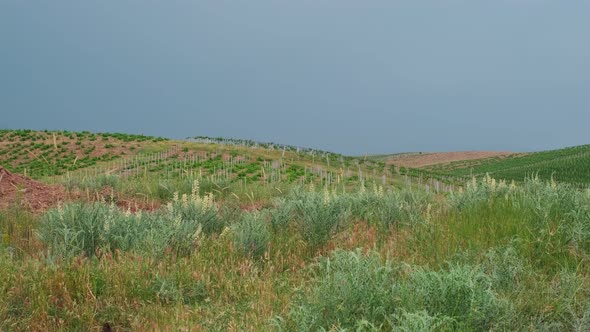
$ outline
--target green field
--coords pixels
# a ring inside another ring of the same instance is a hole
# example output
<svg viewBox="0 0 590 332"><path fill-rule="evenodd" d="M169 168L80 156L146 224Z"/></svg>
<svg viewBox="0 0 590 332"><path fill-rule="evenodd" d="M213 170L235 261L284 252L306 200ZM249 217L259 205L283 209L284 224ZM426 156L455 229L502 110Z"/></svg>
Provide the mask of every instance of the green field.
<svg viewBox="0 0 590 332"><path fill-rule="evenodd" d="M521 155L510 156L505 158L490 158L477 160L463 161L429 166L413 170L413 175L429 175L441 178L454 178L467 179L473 176L480 177L488 173L497 179L512 180L522 182L525 178L537 176L541 179L548 180L552 178L558 182L567 183L580 187L587 187L590 183L590 144L561 149L537 152Z"/></svg>
<svg viewBox="0 0 590 332"><path fill-rule="evenodd" d="M451 191L428 190L389 170L382 161L267 145L216 142L158 141L151 139L137 143L133 153L55 174L38 173L44 182L58 184L73 192L84 193L79 198L33 214L18 201L0 212L0 331L147 331L590 331L590 192L569 184L587 181L573 174L585 174L582 166L565 181L546 181L540 177L512 183L499 180L500 169L489 171L492 164L525 165L523 157L481 162L481 174L495 174L472 180L470 170L428 170L470 179ZM527 155L529 165L560 165L554 160L582 160L586 147ZM118 198L156 203L154 209L134 211L116 207ZM59 164L59 155L47 161Z"/></svg>

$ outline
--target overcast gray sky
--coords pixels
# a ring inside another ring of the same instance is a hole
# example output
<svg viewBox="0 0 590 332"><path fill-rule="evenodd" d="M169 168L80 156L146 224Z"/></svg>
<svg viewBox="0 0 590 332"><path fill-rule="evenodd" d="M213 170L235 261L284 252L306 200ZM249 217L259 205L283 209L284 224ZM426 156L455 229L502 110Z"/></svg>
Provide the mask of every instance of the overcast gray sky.
<svg viewBox="0 0 590 332"><path fill-rule="evenodd" d="M179 138L198 135L237 137L314 147L350 154L420 151L483 150L536 150L590 143L590 1L499 0L363 1L358 0L236 1L175 0L47 1L1 0L0 5L0 127L130 132Z"/></svg>

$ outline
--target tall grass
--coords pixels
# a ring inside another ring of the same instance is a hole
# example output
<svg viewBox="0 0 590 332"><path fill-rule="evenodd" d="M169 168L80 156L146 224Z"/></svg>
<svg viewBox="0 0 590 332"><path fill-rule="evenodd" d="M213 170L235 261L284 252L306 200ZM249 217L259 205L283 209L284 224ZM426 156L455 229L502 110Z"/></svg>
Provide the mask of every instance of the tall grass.
<svg viewBox="0 0 590 332"><path fill-rule="evenodd" d="M16 204L7 209L0 211L0 248L10 251L13 256L24 257L35 253L41 249L37 240L35 233L38 224L37 219L32 213L23 209Z"/></svg>
<svg viewBox="0 0 590 332"><path fill-rule="evenodd" d="M202 196L198 195L198 182L190 195L183 194L180 198L176 194L163 211L133 214L128 211L122 211L112 204L96 203L91 204L73 203L48 211L41 220L39 230L39 237L48 247L51 254L60 257L70 257L82 255L93 256L102 250L113 251L127 251L138 250L153 254L162 254L168 249L179 255L188 255L197 248L202 235L209 235L220 232L224 226L218 217L218 210L211 194Z"/></svg>
<svg viewBox="0 0 590 332"><path fill-rule="evenodd" d="M511 304L499 297L492 288L492 280L479 267L461 266L450 266L447 270L433 271L425 268L399 265L389 261L383 262L379 254L375 252L364 253L359 250L353 251L336 251L313 267L310 285L303 288L299 296L294 302L288 318L276 320L281 328L301 331L337 329L355 329L363 322L379 329L396 330L401 327L408 328L408 318L419 318L423 327L447 326L454 330L489 330L511 325Z"/></svg>
<svg viewBox="0 0 590 332"><path fill-rule="evenodd" d="M329 329L333 326L340 328L355 328L357 323L361 320L365 320L377 326L381 326L386 320L389 314L394 312L397 305L396 297L397 291L393 283L395 273L391 264L382 264L380 255L374 253L364 254L358 250L353 252L341 251L334 252L331 257L322 260L315 265L310 272L312 278L310 286L302 288L301 293L296 297L288 318L288 324L284 326L287 330L309 331L314 330Z"/></svg>
<svg viewBox="0 0 590 332"><path fill-rule="evenodd" d="M469 182L462 191L437 195L408 187L350 191L263 188L257 191L216 192L192 182L191 187L168 188L174 192L159 211L131 213L105 203L72 203L49 211L40 217L17 210L0 212L0 281L0 330L98 330L105 322L119 330L173 330L192 329L215 330L323 330L478 331L484 330L583 331L590 329L590 194L570 187L532 178L517 186L486 178Z"/></svg>
<svg viewBox="0 0 590 332"><path fill-rule="evenodd" d="M274 233L276 233L288 230L289 224L293 221L294 217L294 212L295 208L292 202L283 198L279 198L274 200L274 207L266 210L266 212L268 215L270 224L272 229Z"/></svg>
<svg viewBox="0 0 590 332"><path fill-rule="evenodd" d="M241 220L233 226L233 234L234 244L238 251L244 255L257 259L259 259L263 257L269 245L271 236L266 222L263 218L260 213L255 212L244 214Z"/></svg>
<svg viewBox="0 0 590 332"><path fill-rule="evenodd" d="M349 211L343 200L332 192L326 190L322 193L312 191L308 192L304 191L296 191L294 194L294 205L296 210L298 227L300 233L302 237L312 249L317 249L326 243L338 231L342 228L347 220L347 216Z"/></svg>

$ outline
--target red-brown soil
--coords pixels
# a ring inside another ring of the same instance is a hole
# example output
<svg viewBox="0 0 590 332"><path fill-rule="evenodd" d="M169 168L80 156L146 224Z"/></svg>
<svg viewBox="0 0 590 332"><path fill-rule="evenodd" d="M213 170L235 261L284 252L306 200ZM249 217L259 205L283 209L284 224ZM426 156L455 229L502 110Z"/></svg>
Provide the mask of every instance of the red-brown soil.
<svg viewBox="0 0 590 332"><path fill-rule="evenodd" d="M48 185L28 178L21 175L12 173L0 166L0 208L6 208L14 204L19 204L29 209L34 212L42 211L50 207L54 206L68 198L68 196L63 187L54 185Z"/></svg>
<svg viewBox="0 0 590 332"><path fill-rule="evenodd" d="M113 200L120 209L136 212L140 210L151 211L158 209L160 204L154 201L146 201L134 198L121 197L118 193L113 191L112 188L106 187L98 193L90 194L88 198L82 193L77 192L73 193L67 193L63 186L55 185L48 185L31 179L19 174L12 173L0 166L0 209L4 209L16 204L35 213L40 213L61 203L74 200L92 201L101 200L108 201Z"/></svg>
<svg viewBox="0 0 590 332"><path fill-rule="evenodd" d="M437 153L405 154L396 156L392 156L386 160L386 164L391 164L398 166L417 168L429 166L431 165L442 164L456 161L481 159L493 157L504 157L516 154L513 152L479 151L463 151L461 152L445 152Z"/></svg>

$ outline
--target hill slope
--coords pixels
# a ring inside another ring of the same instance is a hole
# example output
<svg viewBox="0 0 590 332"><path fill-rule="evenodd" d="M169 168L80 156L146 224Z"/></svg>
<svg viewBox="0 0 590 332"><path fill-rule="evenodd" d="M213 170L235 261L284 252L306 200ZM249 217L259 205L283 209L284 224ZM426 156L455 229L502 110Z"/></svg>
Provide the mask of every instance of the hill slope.
<svg viewBox="0 0 590 332"><path fill-rule="evenodd" d="M103 193L114 191L127 197L140 197L150 203L154 200L169 199L176 187L187 188L188 193L194 180L198 179L213 190L236 194L238 186L243 192L248 185L249 195L264 184L273 190L280 190L279 186L294 184L305 184L357 186L362 182L370 181L388 184L395 182L384 162L345 156L329 152L270 143L260 143L247 140L212 139L201 137L189 140L173 140L137 135L79 132L16 130L1 130L0 135L0 165L14 173L18 173L53 184L63 184L68 191L82 191L88 199Z"/></svg>

